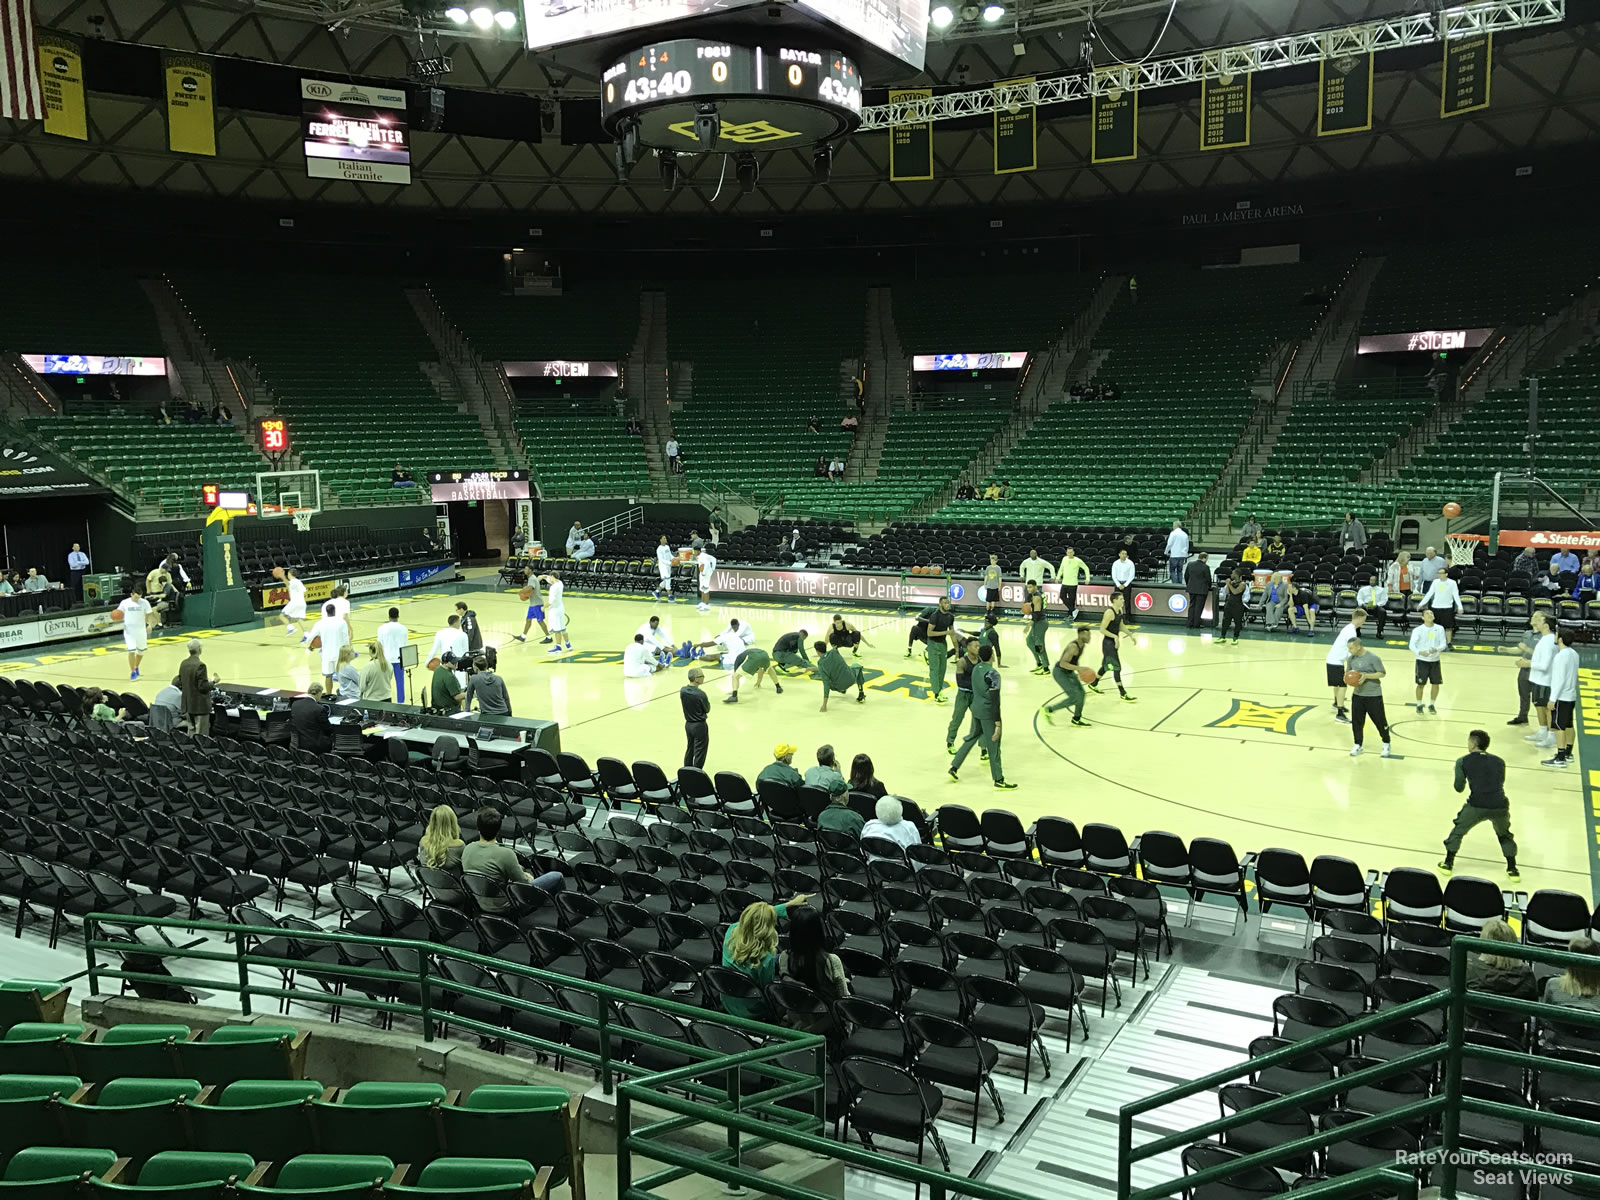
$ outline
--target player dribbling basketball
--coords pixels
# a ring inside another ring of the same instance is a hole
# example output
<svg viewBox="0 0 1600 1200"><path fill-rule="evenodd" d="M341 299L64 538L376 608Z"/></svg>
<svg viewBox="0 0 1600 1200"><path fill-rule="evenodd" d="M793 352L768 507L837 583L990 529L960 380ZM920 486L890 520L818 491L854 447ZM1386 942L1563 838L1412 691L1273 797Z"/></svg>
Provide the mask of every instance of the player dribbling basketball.
<svg viewBox="0 0 1600 1200"><path fill-rule="evenodd" d="M307 613L306 587L293 568L282 568L287 592L287 599L277 618L286 625L286 636L292 636L297 630L297 623L305 620Z"/></svg>
<svg viewBox="0 0 1600 1200"><path fill-rule="evenodd" d="M1073 639L1067 642L1050 674L1063 693L1063 698L1055 703L1042 706L1041 712L1048 723L1053 723L1053 713L1064 707L1073 706L1071 725L1088 728L1090 723L1084 721L1082 715L1086 697L1083 681L1080 677L1081 657L1090 640L1092 630L1087 626L1078 626Z"/></svg>

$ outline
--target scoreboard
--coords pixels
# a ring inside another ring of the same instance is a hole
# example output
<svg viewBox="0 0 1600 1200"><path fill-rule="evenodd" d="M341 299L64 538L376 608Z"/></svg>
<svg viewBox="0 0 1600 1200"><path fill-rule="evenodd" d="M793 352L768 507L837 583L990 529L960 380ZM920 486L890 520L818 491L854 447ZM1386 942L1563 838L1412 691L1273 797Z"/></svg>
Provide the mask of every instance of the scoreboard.
<svg viewBox="0 0 1600 1200"><path fill-rule="evenodd" d="M258 421L258 430L259 444L263 453L273 460L280 458L289 452L290 444L286 423L282 418L263 418Z"/></svg>

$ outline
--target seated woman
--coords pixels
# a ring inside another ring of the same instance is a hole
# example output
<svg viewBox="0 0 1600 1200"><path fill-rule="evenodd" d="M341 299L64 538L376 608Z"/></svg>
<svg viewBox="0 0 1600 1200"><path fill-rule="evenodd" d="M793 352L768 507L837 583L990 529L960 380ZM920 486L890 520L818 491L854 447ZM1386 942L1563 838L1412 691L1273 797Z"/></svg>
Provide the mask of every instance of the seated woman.
<svg viewBox="0 0 1600 1200"><path fill-rule="evenodd" d="M459 873L461 869L461 857L464 845L456 812L448 805L441 804L433 808L427 826L418 846L418 860L423 866Z"/></svg>
<svg viewBox="0 0 1600 1200"><path fill-rule="evenodd" d="M799 894L776 906L760 901L752 903L743 910L737 923L729 928L725 936L720 965L744 975L761 988L775 979L778 961L778 920L787 916L789 908L803 905L809 900L809 895ZM764 997L748 999L724 994L722 1001L723 1009L731 1015L757 1020L769 1018Z"/></svg>
<svg viewBox="0 0 1600 1200"><path fill-rule="evenodd" d="M1262 551L1258 539L1251 538L1241 554L1241 563L1249 565L1259 565L1262 557Z"/></svg>
<svg viewBox="0 0 1600 1200"><path fill-rule="evenodd" d="M867 821L861 831L862 839L883 838L904 847L920 844L921 836L915 825L904 818L904 809L901 800L896 797L885 795L876 802L874 819Z"/></svg>
<svg viewBox="0 0 1600 1200"><path fill-rule="evenodd" d="M849 790L853 792L863 792L880 799L886 795L886 787L875 777L873 760L867 754L861 753L853 757L849 781Z"/></svg>
<svg viewBox="0 0 1600 1200"><path fill-rule="evenodd" d="M820 999L829 1004L850 994L849 978L841 960L829 949L822 915L808 906L796 910L790 921L788 949L778 956L777 971L779 976L810 988ZM791 1014L785 1021L790 1027L813 1033L832 1035L840 1030L831 1012L818 1014Z"/></svg>
<svg viewBox="0 0 1600 1200"><path fill-rule="evenodd" d="M1484 953L1467 956L1466 981L1470 990L1520 997L1531 1000L1538 997L1538 986L1530 962L1522 959ZM1516 943L1519 939L1511 926L1502 918L1488 921L1482 928L1479 936L1488 942Z"/></svg>
<svg viewBox="0 0 1600 1200"><path fill-rule="evenodd" d="M1546 980L1542 998L1544 1003L1600 1012L1600 944L1586 935L1571 939L1568 949L1571 953L1591 956L1592 965L1570 966L1564 974Z"/></svg>

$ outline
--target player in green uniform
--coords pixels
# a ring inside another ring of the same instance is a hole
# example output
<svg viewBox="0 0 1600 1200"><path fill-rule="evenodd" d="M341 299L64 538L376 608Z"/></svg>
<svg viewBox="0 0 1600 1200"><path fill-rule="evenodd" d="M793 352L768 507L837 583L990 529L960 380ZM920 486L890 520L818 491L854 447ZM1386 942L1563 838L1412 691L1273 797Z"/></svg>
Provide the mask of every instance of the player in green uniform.
<svg viewBox="0 0 1600 1200"><path fill-rule="evenodd" d="M946 746L948 754L955 754L955 737L960 730L962 719L970 712L972 696L971 674L979 659L980 646L976 638L967 638L961 645L961 653L956 660L956 683L955 702L950 720L947 727Z"/></svg>
<svg viewBox="0 0 1600 1200"><path fill-rule="evenodd" d="M837 649L831 649L821 640L814 643L813 648L819 656L815 670L823 685L823 698L820 711L827 712L829 694L833 692L846 693L853 685L857 690L857 703L864 702L864 672L861 666L848 663Z"/></svg>
<svg viewBox="0 0 1600 1200"><path fill-rule="evenodd" d="M950 765L948 776L952 782L959 782L958 771L973 747L980 745L987 750L993 786L998 790L1013 790L1018 786L1004 780L1001 758L1001 722L1000 699L1001 681L998 672L992 665L993 647L984 646L979 649L980 662L972 671L972 725Z"/></svg>
<svg viewBox="0 0 1600 1200"><path fill-rule="evenodd" d="M778 668L808 671L811 667L806 647L807 630L801 629L797 631L782 635L774 645L771 654L776 666L774 674L778 673Z"/></svg>
<svg viewBox="0 0 1600 1200"><path fill-rule="evenodd" d="M1032 673L1040 676L1049 672L1046 643L1048 620L1045 597L1037 584L1031 582L1026 585L1027 589L1022 611L1028 622L1025 643L1033 656L1035 663Z"/></svg>
<svg viewBox="0 0 1600 1200"><path fill-rule="evenodd" d="M1074 639L1066 644L1057 662L1051 671L1052 677L1063 693L1063 698L1055 703L1046 703L1040 711L1048 723L1053 723L1053 713L1064 707L1073 706L1072 725L1088 728L1089 724L1082 717L1085 700L1085 690L1078 674L1081 666L1081 656L1091 638L1090 626L1078 626Z"/></svg>
<svg viewBox="0 0 1600 1200"><path fill-rule="evenodd" d="M775 692L780 695L784 692L777 680L777 674L768 651L752 647L743 651L735 658L731 675L733 687L731 695L725 699L724 703L737 703L743 675L754 675L756 680L755 686L758 690L769 671L773 674Z"/></svg>
<svg viewBox="0 0 1600 1200"><path fill-rule="evenodd" d="M1110 605L1103 615L1100 630L1101 634L1102 664L1098 672L1096 683L1088 685L1092 691L1099 691L1098 681L1109 671L1112 675L1123 701L1132 702L1136 699L1128 694L1122 681L1119 640L1132 637L1131 631L1123 630L1124 594L1115 590L1110 596Z"/></svg>
<svg viewBox="0 0 1600 1200"><path fill-rule="evenodd" d="M948 596L940 596L936 606L922 610L917 617L918 622L927 623L927 658L931 688L936 702L945 703L944 695L947 661L952 651L947 640L956 619Z"/></svg>

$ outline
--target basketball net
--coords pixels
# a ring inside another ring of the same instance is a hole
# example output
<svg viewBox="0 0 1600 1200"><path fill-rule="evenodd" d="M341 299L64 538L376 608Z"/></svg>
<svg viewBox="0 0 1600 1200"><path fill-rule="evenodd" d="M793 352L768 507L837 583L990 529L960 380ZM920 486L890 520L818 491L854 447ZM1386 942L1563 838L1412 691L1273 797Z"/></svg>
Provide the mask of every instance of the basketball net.
<svg viewBox="0 0 1600 1200"><path fill-rule="evenodd" d="M1479 544L1487 542L1487 538L1482 535L1464 534L1446 534L1445 539L1450 556L1451 565L1460 566L1470 566L1474 561L1474 555Z"/></svg>
<svg viewBox="0 0 1600 1200"><path fill-rule="evenodd" d="M309 531L314 513L309 510L303 511L291 510L290 516L297 530L303 532Z"/></svg>

